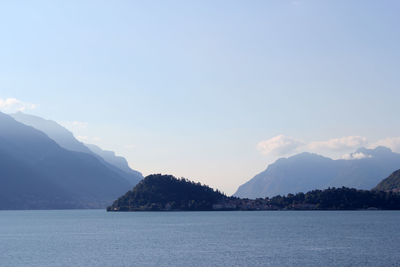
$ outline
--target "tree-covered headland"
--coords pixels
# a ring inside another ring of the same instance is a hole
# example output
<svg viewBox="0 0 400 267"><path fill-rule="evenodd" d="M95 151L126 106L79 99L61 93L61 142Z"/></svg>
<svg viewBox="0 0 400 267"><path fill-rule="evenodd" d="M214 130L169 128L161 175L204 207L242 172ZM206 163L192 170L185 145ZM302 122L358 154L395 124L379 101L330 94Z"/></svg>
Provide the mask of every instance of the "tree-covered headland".
<svg viewBox="0 0 400 267"><path fill-rule="evenodd" d="M400 210L400 194L392 191L364 190L359 190L345 187L339 188L330 188L323 190L315 190L305 193L289 194L285 196L276 196L271 198L243 199L235 197L229 197L224 194L205 185L199 183L195 183L183 178L178 179L170 175L155 174L146 177L130 191L116 200L112 205L107 208L108 211L200 211L223 210L348 210L369 209Z"/></svg>

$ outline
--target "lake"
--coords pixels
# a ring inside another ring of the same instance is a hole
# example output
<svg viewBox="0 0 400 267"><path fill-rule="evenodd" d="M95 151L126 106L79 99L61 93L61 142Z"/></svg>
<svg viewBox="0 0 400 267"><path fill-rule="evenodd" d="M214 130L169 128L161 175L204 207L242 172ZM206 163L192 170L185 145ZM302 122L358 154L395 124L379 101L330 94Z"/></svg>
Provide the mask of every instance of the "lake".
<svg viewBox="0 0 400 267"><path fill-rule="evenodd" d="M60 210L56 211L0 211L0 266L199 266L396 266L400 266L400 211L296 211L216 212L150 212L108 213L102 210Z"/></svg>

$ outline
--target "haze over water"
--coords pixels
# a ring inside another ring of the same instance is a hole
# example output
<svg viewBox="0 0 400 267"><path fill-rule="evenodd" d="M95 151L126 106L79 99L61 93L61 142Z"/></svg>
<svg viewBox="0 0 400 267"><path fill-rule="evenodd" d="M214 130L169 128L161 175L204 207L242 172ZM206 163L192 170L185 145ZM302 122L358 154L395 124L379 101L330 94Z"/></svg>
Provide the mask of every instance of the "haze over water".
<svg viewBox="0 0 400 267"><path fill-rule="evenodd" d="M398 246L400 242L400 211L309 211L305 212L287 211L265 212L177 212L107 213L102 210L71 210L69 211L0 211L0 261L3 266L306 266L396 266L400 261Z"/></svg>

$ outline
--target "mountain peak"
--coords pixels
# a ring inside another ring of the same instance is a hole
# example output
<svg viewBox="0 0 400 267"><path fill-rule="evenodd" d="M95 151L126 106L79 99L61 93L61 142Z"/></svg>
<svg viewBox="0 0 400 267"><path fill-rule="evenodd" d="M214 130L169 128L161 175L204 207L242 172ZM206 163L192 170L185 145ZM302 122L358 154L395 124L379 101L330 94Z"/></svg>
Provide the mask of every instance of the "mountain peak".
<svg viewBox="0 0 400 267"><path fill-rule="evenodd" d="M260 173L244 184L240 186L234 195L240 197L254 198L278 195L284 195L288 193L304 192L315 189L324 189L330 187L340 187L345 186L360 189L370 189L376 185L382 177L386 177L400 166L400 154L392 152L389 148L380 146L373 149L361 148L351 154L351 159L361 159L359 160L334 160L317 154L306 152L289 157L280 159L269 165L266 170Z"/></svg>
<svg viewBox="0 0 400 267"><path fill-rule="evenodd" d="M308 152L303 152L298 154L297 154L290 157L288 158L299 159L330 159L330 158L322 156L322 155L316 153Z"/></svg>
<svg viewBox="0 0 400 267"><path fill-rule="evenodd" d="M283 157L278 159L273 163L271 164L281 163L287 161L297 160L301 160L320 159L331 159L318 154L309 152L302 152L288 157Z"/></svg>
<svg viewBox="0 0 400 267"><path fill-rule="evenodd" d="M379 155L380 156L392 154L394 153L390 148L382 146L378 146L376 147L371 149L363 147L358 149L357 149L355 153L362 153L366 155L377 156Z"/></svg>

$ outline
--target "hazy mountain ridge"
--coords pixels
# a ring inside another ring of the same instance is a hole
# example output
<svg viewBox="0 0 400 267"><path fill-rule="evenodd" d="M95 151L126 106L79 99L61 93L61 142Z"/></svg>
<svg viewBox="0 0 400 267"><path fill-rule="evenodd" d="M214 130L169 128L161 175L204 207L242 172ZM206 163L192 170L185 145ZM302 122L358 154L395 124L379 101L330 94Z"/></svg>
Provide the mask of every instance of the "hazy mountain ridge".
<svg viewBox="0 0 400 267"><path fill-rule="evenodd" d="M234 195L240 197L254 198L261 197L271 197L277 195L285 195L290 193L305 192L316 189L324 189L330 187L342 187L342 186L360 189L370 190L380 182L383 177L386 177L400 166L400 154L392 152L390 149L383 147L378 147L374 149L361 148L354 153L363 153L367 156L361 159L345 160L343 159L335 160L311 153L303 153L287 158L283 158L268 166L266 170L258 174L247 182L239 187Z"/></svg>
<svg viewBox="0 0 400 267"><path fill-rule="evenodd" d="M0 184L0 209L38 209L71 208L103 208L118 196L131 188L131 184L115 172L106 167L98 158L86 153L71 151L64 149L42 132L32 127L18 122L8 115L0 113L0 163L1 169Z"/></svg>
<svg viewBox="0 0 400 267"><path fill-rule="evenodd" d="M115 155L115 152L111 151L104 150L97 146L92 144L85 144L89 149L90 151L101 158L107 163L113 166L114 166L124 173L125 174L121 174L133 185L135 185L143 178L142 174L138 171L131 169L127 161L124 157Z"/></svg>
<svg viewBox="0 0 400 267"><path fill-rule="evenodd" d="M143 177L141 173L130 168L125 158L115 155L115 153L111 151L105 151L94 145L86 145L76 139L72 133L64 127L54 121L45 119L40 117L19 112L10 115L16 120L24 124L32 127L44 133L59 145L65 149L77 152L81 152L89 154L98 158L105 166L125 179L133 186L137 184Z"/></svg>
<svg viewBox="0 0 400 267"><path fill-rule="evenodd" d="M91 153L91 151L81 142L76 139L71 132L56 122L51 120L49 120L36 116L19 112L9 115L17 121L24 124L32 127L44 133L58 144L65 149L78 152Z"/></svg>
<svg viewBox="0 0 400 267"><path fill-rule="evenodd" d="M4 174L1 178L4 185L0 199L10 207L17 208L73 208L102 207L106 205L119 194L131 188L143 177L140 173L131 169L124 158L116 155L111 151L106 151L94 145L85 145L74 138L73 134L56 122L43 119L39 117L20 113L12 115L25 123L20 123L6 114L0 113L0 151L1 167ZM347 160L335 160L315 154L305 152L288 158L279 159L265 170L246 183L239 187L234 195L243 198L269 197L332 187L349 187L369 190L378 184L382 177L386 177L400 166L400 154L394 153L389 149L384 147L378 147L374 149L361 148L352 153L363 157ZM15 198L15 194L21 194L21 199Z"/></svg>

